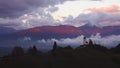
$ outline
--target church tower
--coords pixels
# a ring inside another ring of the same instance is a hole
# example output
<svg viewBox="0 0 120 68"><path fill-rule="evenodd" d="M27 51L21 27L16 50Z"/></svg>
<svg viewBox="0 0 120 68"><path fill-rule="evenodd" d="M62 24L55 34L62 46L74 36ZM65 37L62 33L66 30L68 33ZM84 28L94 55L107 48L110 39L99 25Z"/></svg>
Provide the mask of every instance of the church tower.
<svg viewBox="0 0 120 68"><path fill-rule="evenodd" d="M88 45L88 42L85 36L83 39L83 45L86 45L84 46Z"/></svg>

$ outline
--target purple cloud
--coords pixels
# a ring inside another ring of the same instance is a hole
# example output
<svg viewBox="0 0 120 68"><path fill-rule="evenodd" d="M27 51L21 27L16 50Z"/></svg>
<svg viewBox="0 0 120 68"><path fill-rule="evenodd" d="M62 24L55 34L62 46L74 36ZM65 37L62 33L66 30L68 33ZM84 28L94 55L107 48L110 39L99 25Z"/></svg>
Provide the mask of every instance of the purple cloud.
<svg viewBox="0 0 120 68"><path fill-rule="evenodd" d="M120 14L110 14L106 12L91 12L93 13L83 14L85 13L81 14L75 18L74 18L70 16L67 18L65 18L65 22L68 22L69 25L73 25L74 24L80 26L82 25L80 24L88 24L92 26L96 26L100 27L109 26L114 25L112 26L119 25L120 25Z"/></svg>
<svg viewBox="0 0 120 68"><path fill-rule="evenodd" d="M59 4L64 2L66 0L0 0L0 17L17 17L25 13L29 12L29 9L34 9L38 7L46 7L51 5L52 6L56 5L54 4Z"/></svg>

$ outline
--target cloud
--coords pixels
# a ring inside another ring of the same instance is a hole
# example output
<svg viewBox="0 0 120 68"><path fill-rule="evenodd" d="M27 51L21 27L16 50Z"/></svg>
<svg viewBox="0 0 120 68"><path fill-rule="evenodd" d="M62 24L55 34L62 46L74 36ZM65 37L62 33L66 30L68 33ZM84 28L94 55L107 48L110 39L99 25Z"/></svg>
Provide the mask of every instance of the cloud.
<svg viewBox="0 0 120 68"><path fill-rule="evenodd" d="M0 27L12 27L21 25L20 21L17 19L13 19L5 18L7 19L1 18L0 19Z"/></svg>
<svg viewBox="0 0 120 68"><path fill-rule="evenodd" d="M87 38L87 40L92 39L94 43L104 45L102 46L110 47L114 47L120 43L120 38L119 40L120 36L120 35L113 35L105 37L101 37L100 33L95 34L97 35L91 35L91 37ZM78 46L83 44L83 39L84 35L80 35L82 36L79 36L75 38L68 38L58 39L60 40L56 39L50 39L46 40L42 39L43 40L38 40L37 43L51 44L55 41L59 44L57 45L65 46L70 45L74 47ZM106 44L106 42L107 42L107 43Z"/></svg>
<svg viewBox="0 0 120 68"><path fill-rule="evenodd" d="M77 1L75 0L0 0L0 17L4 18L8 17L11 18L15 18L20 16L26 13L28 13L36 9L36 8L43 7L53 6L59 4L60 4L67 1Z"/></svg>
<svg viewBox="0 0 120 68"><path fill-rule="evenodd" d="M31 41L31 37L24 37L23 40L26 41Z"/></svg>
<svg viewBox="0 0 120 68"><path fill-rule="evenodd" d="M101 37L101 35L99 33L94 36L93 34L90 38L95 42L93 43L101 44L108 47L113 47L119 44L120 40L119 37L120 39L120 35L113 35L105 37ZM106 44L106 42L107 42L107 43Z"/></svg>
<svg viewBox="0 0 120 68"><path fill-rule="evenodd" d="M105 12L100 11L102 12L98 11L95 11L97 12L86 13L88 14L83 13L74 18L71 16L70 16L66 18L64 18L65 22L69 24L70 25L72 25L77 26L75 25L80 26L81 26L85 24L88 24L92 26L102 27L107 26L115 26L120 25L120 14L112 14Z"/></svg>
<svg viewBox="0 0 120 68"><path fill-rule="evenodd" d="M118 14L119 13L120 15L120 9L119 11L120 7L120 6L116 5L110 5L112 6L104 7L96 8L92 8L86 9L86 11L95 12L105 12L113 14Z"/></svg>
<svg viewBox="0 0 120 68"><path fill-rule="evenodd" d="M58 7L54 7L50 6L47 8L47 11L52 12L52 13L58 10Z"/></svg>
<svg viewBox="0 0 120 68"><path fill-rule="evenodd" d="M67 23L69 25L73 25L77 27L81 26L85 24L88 24L92 26L102 27L107 26L115 26L120 25L120 9L119 11L120 7L117 5L113 5L105 7L91 8L84 10L89 12L87 13L82 13L80 14L76 17L75 18L72 16L71 15L65 18L64 17L65 23Z"/></svg>
<svg viewBox="0 0 120 68"><path fill-rule="evenodd" d="M48 25L54 25L52 24L53 22L55 26L56 25L56 21L54 21L54 20L50 14L51 13L56 11L59 9L56 7L54 7L54 5L59 4L64 2L64 0L13 0L7 1L9 0L2 0L4 1L0 1L0 27L9 27L17 29L17 30L30 28L39 26Z"/></svg>
<svg viewBox="0 0 120 68"><path fill-rule="evenodd" d="M54 19L51 14L51 10L49 11L44 8L38 8L38 9L32 12L19 17L20 18L9 19L11 18L0 18L0 26L9 27L10 27L14 28L18 30L22 29L26 29L36 27L48 25L51 26L66 25L70 25L75 26L77 27L82 26L86 24L88 24L92 26L102 27L107 26L116 26L120 25L120 14L111 14L104 12L94 12L86 14L85 13L81 14L74 18L73 16L64 17L64 21L62 22Z"/></svg>
<svg viewBox="0 0 120 68"><path fill-rule="evenodd" d="M39 8L33 11L23 15L17 18L11 18L13 19L9 18L0 18L0 26L3 27L9 27L14 28L18 30L31 28L36 27L47 25L51 26L55 26L60 24L59 21L53 19L53 16L52 18L51 13L56 11L59 10L55 7L51 7L47 8Z"/></svg>
<svg viewBox="0 0 120 68"><path fill-rule="evenodd" d="M58 44L59 45L64 47L68 45L70 45L74 47L79 46L81 44L83 44L83 40L82 40L84 36L82 35L75 38L70 39L72 38L64 38L57 40L59 39L52 38L54 39L50 39L44 40L46 39L38 40L37 43L42 44L53 44L53 43L55 40Z"/></svg>
<svg viewBox="0 0 120 68"><path fill-rule="evenodd" d="M0 20L0 26L5 27L9 27L14 28L18 30L31 28L36 27L48 25L52 26L65 25L70 25L78 27L83 25L88 24L93 26L94 25L100 27L109 26L113 26L120 25L120 15L119 10L117 5L113 5L108 7L94 8L87 9L86 11L92 11L89 13L82 13L77 16L78 17L73 17L75 16L70 15L67 17L63 17L63 21L57 20L54 18L53 19L52 13L53 13L59 10L59 7L53 5L59 4L64 2L65 0L52 0L53 1L47 0L33 0L35 1L27 0L11 0L12 3L8 3L10 2L5 0L4 1L0 1L0 17L1 15ZM67 1L75 1L73 0L66 0ZM56 16L56 18L58 17L60 16ZM15 18L12 17L15 16ZM14 3L16 4L11 4ZM13 1L15 2L12 2ZM19 15L20 14L22 15ZM12 18L9 18L10 17Z"/></svg>
<svg viewBox="0 0 120 68"><path fill-rule="evenodd" d="M64 2L66 0L0 0L0 17L4 18L7 17L18 17L28 12L30 12L31 9L34 9L39 7L43 7L54 6L55 4L59 4Z"/></svg>
<svg viewBox="0 0 120 68"><path fill-rule="evenodd" d="M17 29L17 30L30 28L31 27L27 24L23 24L22 22L22 18L20 17L21 18L16 18L12 19L8 18L3 19L5 18L0 18L0 27L8 27L12 28Z"/></svg>
<svg viewBox="0 0 120 68"><path fill-rule="evenodd" d="M31 42L32 40L32 38L27 36L20 38L16 41L23 42Z"/></svg>
<svg viewBox="0 0 120 68"><path fill-rule="evenodd" d="M51 8L38 8L38 9L32 12L24 15L25 15L20 17L19 20L21 20L23 24L23 25L28 26L27 28L39 27L39 26L45 26L45 25L49 25L49 26L55 26L60 24L59 21L54 20L50 13L53 12L57 10L56 7L51 7ZM55 8L55 9L54 9ZM26 28L25 29L26 29Z"/></svg>

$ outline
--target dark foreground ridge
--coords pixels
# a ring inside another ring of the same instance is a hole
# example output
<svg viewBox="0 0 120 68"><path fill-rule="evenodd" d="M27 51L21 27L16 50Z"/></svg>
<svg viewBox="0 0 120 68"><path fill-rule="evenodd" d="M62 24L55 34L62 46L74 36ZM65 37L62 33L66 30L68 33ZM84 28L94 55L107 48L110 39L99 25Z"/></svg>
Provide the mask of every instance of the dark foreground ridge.
<svg viewBox="0 0 120 68"><path fill-rule="evenodd" d="M24 52L23 48L22 48L18 46L14 47L14 48L11 54L8 55L0 58L0 68L120 68L120 45L119 45L116 47L111 49L107 49L107 48L97 44L93 44L92 40L88 41L90 42L85 42L85 44L84 45L80 45L80 46L74 49L70 46L65 47L63 48L64 47L59 47L56 42L54 42L53 49L45 53L41 53L43 52L37 50L36 46L30 47L27 52Z"/></svg>

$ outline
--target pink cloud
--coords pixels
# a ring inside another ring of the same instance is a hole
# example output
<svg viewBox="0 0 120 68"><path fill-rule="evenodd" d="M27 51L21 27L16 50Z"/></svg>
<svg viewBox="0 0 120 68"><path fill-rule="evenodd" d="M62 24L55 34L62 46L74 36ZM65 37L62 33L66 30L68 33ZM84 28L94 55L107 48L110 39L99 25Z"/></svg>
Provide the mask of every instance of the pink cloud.
<svg viewBox="0 0 120 68"><path fill-rule="evenodd" d="M87 9L87 11L96 12L107 12L113 14L119 14L120 12L119 8L120 10L120 6L116 5L112 5L110 6L97 8L91 8Z"/></svg>

